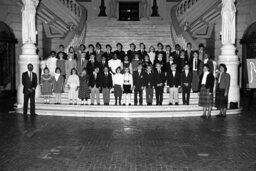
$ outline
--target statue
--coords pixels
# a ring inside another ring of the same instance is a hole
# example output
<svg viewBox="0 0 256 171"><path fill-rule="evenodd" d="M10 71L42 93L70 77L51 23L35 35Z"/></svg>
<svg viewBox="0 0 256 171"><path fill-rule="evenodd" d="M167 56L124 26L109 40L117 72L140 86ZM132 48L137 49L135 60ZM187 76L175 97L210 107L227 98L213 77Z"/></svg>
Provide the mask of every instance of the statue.
<svg viewBox="0 0 256 171"><path fill-rule="evenodd" d="M39 2L39 0L22 0L23 4L22 11L22 42L23 44L28 43L36 43L36 25L35 21L36 13L36 8Z"/></svg>
<svg viewBox="0 0 256 171"><path fill-rule="evenodd" d="M143 0L141 1L142 5L142 17L147 18L148 18L148 4L147 0Z"/></svg>
<svg viewBox="0 0 256 171"><path fill-rule="evenodd" d="M222 12L221 10L222 18L222 30L221 34L222 38L222 43L223 45L228 44L235 44L236 24L236 10L235 3L234 5L235 0L222 0Z"/></svg>
<svg viewBox="0 0 256 171"><path fill-rule="evenodd" d="M110 8L109 15L110 13L109 17L112 18L116 18L117 4L117 0L110 0L109 4Z"/></svg>

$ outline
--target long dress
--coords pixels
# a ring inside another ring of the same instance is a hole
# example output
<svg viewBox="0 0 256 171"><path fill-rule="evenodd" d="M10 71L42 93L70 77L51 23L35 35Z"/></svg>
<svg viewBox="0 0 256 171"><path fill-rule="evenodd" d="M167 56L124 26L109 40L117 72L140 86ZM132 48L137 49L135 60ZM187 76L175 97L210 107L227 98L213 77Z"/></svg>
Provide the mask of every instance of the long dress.
<svg viewBox="0 0 256 171"><path fill-rule="evenodd" d="M64 77L61 75L60 74L57 80L55 76L53 79L53 92L56 93L63 93L64 91Z"/></svg>
<svg viewBox="0 0 256 171"><path fill-rule="evenodd" d="M69 85L70 89L69 88L68 98L71 99L76 100L78 97L78 93L77 89L79 86L79 77L76 75L70 75L67 81L67 85Z"/></svg>
<svg viewBox="0 0 256 171"><path fill-rule="evenodd" d="M45 74L41 76L41 82L40 80L41 84L40 82L41 88L41 95L44 96L48 96L52 95L53 80L51 75L49 74L45 75Z"/></svg>
<svg viewBox="0 0 256 171"><path fill-rule="evenodd" d="M89 76L87 75L83 76L80 76L79 78L80 82L79 91L78 98L81 99L89 99L90 97L89 82Z"/></svg>

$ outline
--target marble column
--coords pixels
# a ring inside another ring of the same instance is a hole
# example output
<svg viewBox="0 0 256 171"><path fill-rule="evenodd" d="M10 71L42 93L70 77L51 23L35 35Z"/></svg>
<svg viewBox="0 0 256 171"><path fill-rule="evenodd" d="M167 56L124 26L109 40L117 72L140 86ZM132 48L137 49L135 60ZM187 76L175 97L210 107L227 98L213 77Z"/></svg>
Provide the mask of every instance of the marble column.
<svg viewBox="0 0 256 171"><path fill-rule="evenodd" d="M236 8L234 2L236 0L222 0L222 9L221 13L222 19L222 30L221 35L222 41L221 56L220 54L218 64L222 63L226 64L227 68L227 72L230 74L231 78L229 94L229 105L231 101L232 102L237 102L239 107L240 105L240 92L238 76L239 72L239 59L236 53L235 40L236 42Z"/></svg>
<svg viewBox="0 0 256 171"><path fill-rule="evenodd" d="M35 46L36 42L36 33L37 35L36 28L36 21L35 23L36 15L36 9L38 5L39 1L37 0L22 0L23 5L22 8L22 39L23 45L21 49L22 49L22 53L19 57L19 62L18 60L19 66L19 77L20 82L18 87L17 96L17 107L23 107L23 100L24 102L23 95L22 74L23 72L27 71L27 66L30 62L34 67L33 73L34 72L37 74L38 79L39 77L39 57L36 52L37 47ZM37 98L40 94L40 90L39 85L36 89L36 96Z"/></svg>

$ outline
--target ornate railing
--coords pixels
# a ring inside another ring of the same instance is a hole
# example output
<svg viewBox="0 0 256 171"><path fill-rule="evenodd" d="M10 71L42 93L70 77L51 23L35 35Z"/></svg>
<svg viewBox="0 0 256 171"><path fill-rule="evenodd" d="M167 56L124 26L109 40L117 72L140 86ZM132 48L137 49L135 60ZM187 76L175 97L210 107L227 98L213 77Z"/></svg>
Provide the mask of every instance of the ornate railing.
<svg viewBox="0 0 256 171"><path fill-rule="evenodd" d="M173 42L174 40L175 44L179 44L180 45L182 49L186 49L187 42L182 35L183 34L177 34L173 25L171 27L171 33L173 38Z"/></svg>
<svg viewBox="0 0 256 171"><path fill-rule="evenodd" d="M176 15L177 17L181 17L183 15L200 1L201 0L182 0L178 5L176 11Z"/></svg>
<svg viewBox="0 0 256 171"><path fill-rule="evenodd" d="M59 0L66 8L70 9L71 12L75 15L79 17L81 17L81 8L79 4L74 0Z"/></svg>

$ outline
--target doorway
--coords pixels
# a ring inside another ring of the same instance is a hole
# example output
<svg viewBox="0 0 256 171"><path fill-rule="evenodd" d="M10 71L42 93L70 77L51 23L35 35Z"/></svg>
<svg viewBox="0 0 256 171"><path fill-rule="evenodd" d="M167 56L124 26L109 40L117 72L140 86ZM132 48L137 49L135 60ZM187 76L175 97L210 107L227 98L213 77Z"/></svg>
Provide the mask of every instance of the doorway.
<svg viewBox="0 0 256 171"><path fill-rule="evenodd" d="M119 2L119 20L122 21L139 21L139 2Z"/></svg>
<svg viewBox="0 0 256 171"><path fill-rule="evenodd" d="M247 63L247 59L256 59L256 23L253 23L253 24L249 26L247 30L246 30L242 39L240 43L242 44L242 80L242 88L243 90L247 89L248 80Z"/></svg>
<svg viewBox="0 0 256 171"><path fill-rule="evenodd" d="M15 45L17 42L11 29L8 25L3 22L0 21L0 96L5 94L8 93L15 94L16 86L15 82L16 79L15 74L16 76L15 67Z"/></svg>

